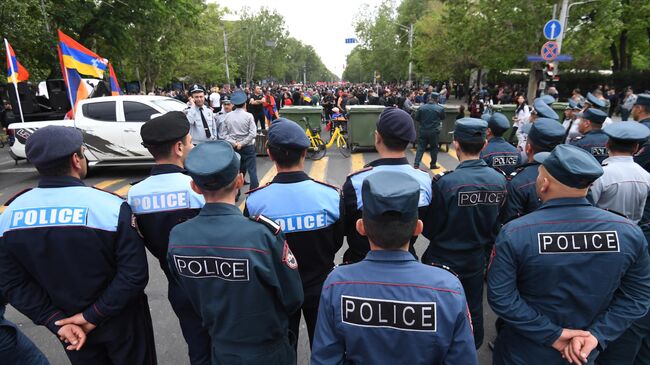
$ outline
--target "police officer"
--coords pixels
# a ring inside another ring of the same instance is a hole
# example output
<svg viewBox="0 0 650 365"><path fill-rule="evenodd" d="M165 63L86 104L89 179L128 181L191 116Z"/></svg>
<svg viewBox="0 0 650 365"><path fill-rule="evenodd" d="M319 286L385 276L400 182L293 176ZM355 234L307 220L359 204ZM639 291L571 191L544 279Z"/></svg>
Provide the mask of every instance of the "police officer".
<svg viewBox="0 0 650 365"><path fill-rule="evenodd" d="M539 196L543 203L536 211L505 225L496 240L495 255L488 273L488 300L493 311L506 322L498 334L493 355L493 364L566 364L567 359L575 363L592 362L595 356L628 328L633 321L644 315L650 306L650 259L647 245L640 229L626 218L592 206L585 198L589 185L604 172L593 156L574 146L561 144L550 153L537 154L536 159L542 163L536 183Z"/></svg>
<svg viewBox="0 0 650 365"><path fill-rule="evenodd" d="M441 167L437 164L437 155L439 147L439 136L442 121L445 119L445 108L438 104L439 93L432 92L429 97L427 104L421 106L415 113L415 121L419 123L419 134L417 142L417 147L414 165L418 169L423 155L428 145L431 158L430 169L437 169Z"/></svg>
<svg viewBox="0 0 650 365"><path fill-rule="evenodd" d="M487 114L485 119L488 123L487 135L488 143L486 147L481 151L480 158L484 160L488 166L492 167L502 172L507 175L511 174L520 163L521 158L519 150L504 139L503 134L511 127L507 117L501 113L498 112L491 115Z"/></svg>
<svg viewBox="0 0 650 365"><path fill-rule="evenodd" d="M579 120L576 115L583 109L577 102L572 99L568 99L568 104L564 112L565 118L562 123L562 124L565 129L565 143L569 143L571 139L572 139L581 135L579 131Z"/></svg>
<svg viewBox="0 0 650 365"><path fill-rule="evenodd" d="M598 109L593 108L589 108L577 116L580 118L579 131L582 135L571 140L570 144L584 149L595 157L601 164L608 156L606 144L609 137L602 131L603 123L607 117L606 113Z"/></svg>
<svg viewBox="0 0 650 365"><path fill-rule="evenodd" d="M82 135L78 129L59 126L49 126L39 129L27 139L26 154L41 176L38 187L15 196L0 218L0 288L11 304L37 324L43 325L56 334L67 324L79 325L88 335L86 345L78 351L65 352L72 364L150 364L156 361L151 319L144 290L148 280L147 261L143 243L136 230L132 213L128 204L115 195L85 186L81 180L87 171Z"/></svg>
<svg viewBox="0 0 650 365"><path fill-rule="evenodd" d="M471 118L462 118L457 121L454 130L454 143L460 162L456 170L437 175L432 181L432 198L425 221L424 235L431 241L422 258L422 263L447 265L458 274L466 294L473 325L476 348L481 346L483 339L483 315L482 310L485 261L485 252L494 242L498 227L497 219L506 197L506 179L503 174L489 167L479 156L481 151L486 145L486 135L487 123L481 119Z"/></svg>
<svg viewBox="0 0 650 365"><path fill-rule="evenodd" d="M634 120L650 129L650 93L637 94L637 100L633 107L631 114ZM645 142L642 146L641 150L634 157L635 161L650 172L650 142Z"/></svg>
<svg viewBox="0 0 650 365"><path fill-rule="evenodd" d="M650 174L633 160L633 156L639 148L640 143L644 143L650 135L650 130L637 122L618 122L607 127L602 130L610 138L606 144L609 156L602 164L605 173L592 184L590 194L593 201L598 207L620 213L637 224L641 218L650 188Z"/></svg>
<svg viewBox="0 0 650 365"><path fill-rule="evenodd" d="M255 139L257 135L257 129L253 115L246 110L246 105L247 97L244 91L240 90L236 90L232 95L231 101L235 107L233 111L227 114L223 122L220 132L220 138L230 143L238 154L241 156L241 171L250 175L250 189L256 189L259 185L259 181L257 176Z"/></svg>
<svg viewBox="0 0 650 365"><path fill-rule="evenodd" d="M188 120L190 124L190 133L194 144L216 139L217 131L212 109L205 105L205 91L203 87L197 84L195 84L190 87L190 105L185 111Z"/></svg>
<svg viewBox="0 0 650 365"><path fill-rule="evenodd" d="M179 319L182 332L188 346L190 363L194 365L199 364L209 364L211 359L210 352L211 345L209 335L202 325L200 317L183 291L175 280L170 280L169 267L167 263L167 254L169 233L176 224L196 216L204 203L203 197L193 191L190 186L191 179L183 168L186 157L193 146L189 123L182 112L172 111L145 123L140 130L143 144L154 157L156 164L151 171L151 176L136 184L129 190L127 199L137 219L138 226L148 249L159 261L161 268L168 279L168 297L173 310Z"/></svg>
<svg viewBox="0 0 650 365"><path fill-rule="evenodd" d="M5 365L21 365L25 364L36 365L49 365L50 363L45 356L34 344L17 326L4 318L5 308L7 301L0 295L0 358ZM77 330L83 333L82 329L77 327Z"/></svg>
<svg viewBox="0 0 650 365"><path fill-rule="evenodd" d="M245 216L262 214L279 224L285 234L289 247L300 264L299 270L304 292L304 301L302 308L311 344L312 343L318 310L318 305L323 282L334 265L334 256L343 244L344 228L343 205L340 192L336 187L312 179L303 171L306 152L310 142L303 129L295 122L280 117L269 127L267 149L270 158L276 166L278 173L269 184L249 192L244 213ZM290 329L298 338L301 311L297 311L290 320Z"/></svg>
<svg viewBox="0 0 650 365"><path fill-rule="evenodd" d="M600 110L604 112L609 108L608 100L604 98L601 91L597 89L592 93L588 91L587 96L583 104L582 113L591 108ZM603 123L602 122L603 127L613 123L613 121L607 115Z"/></svg>
<svg viewBox="0 0 650 365"><path fill-rule="evenodd" d="M297 261L291 252L279 225L262 215L245 218L235 204L235 198L238 190L243 184L243 177L239 170L239 156L226 141L212 141L198 146L190 152L185 165L192 179L191 188L205 197L206 204L196 217L175 226L170 235L168 254L168 262L172 276L177 280L202 318L203 325L209 331L212 342L212 364L295 364L296 354L289 339L288 328L289 318L302 306L303 294Z"/></svg>
<svg viewBox="0 0 650 365"><path fill-rule="evenodd" d="M419 183L404 173L392 171L381 171L369 176L363 181L361 193L364 201L363 217L356 224L358 231L369 238L371 250L361 263L337 267L328 277L322 291L316 334L311 358L312 364L458 364L469 365L478 364L465 297L459 280L451 273L441 268L420 264L408 251L409 239L422 231L422 221L418 220Z"/></svg>
<svg viewBox="0 0 650 365"><path fill-rule="evenodd" d="M509 177L507 201L500 219L502 223L506 222L534 211L540 205L535 188L535 181L537 178L539 163L534 160L534 155L539 152L550 151L559 144L563 143L565 133L564 129L557 121L547 118L538 119L533 123L529 132L526 147L526 153L528 162L518 167Z"/></svg>
<svg viewBox="0 0 650 365"><path fill-rule="evenodd" d="M217 133L217 139L224 139L224 124L226 116L229 113L233 111L233 105L231 99L229 95L224 95L221 99L221 105L222 105L221 109L215 116L215 121Z"/></svg>
<svg viewBox="0 0 650 365"><path fill-rule="evenodd" d="M349 263L361 261L369 250L368 238L359 234L356 228L356 221L361 218L363 207L363 199L361 193L361 189L364 179L370 175L382 171L394 171L406 173L420 183L420 215L424 216L431 200L431 178L427 172L413 168L409 163L406 157L405 151L407 147L415 138L415 129L410 115L401 109L388 107L382 111L376 125L375 140L375 147L379 154L380 158L367 164L364 168L349 175L343 186L343 194L345 209L345 230L349 247L344 254L343 261ZM413 245L417 237L413 237L409 250L415 256Z"/></svg>

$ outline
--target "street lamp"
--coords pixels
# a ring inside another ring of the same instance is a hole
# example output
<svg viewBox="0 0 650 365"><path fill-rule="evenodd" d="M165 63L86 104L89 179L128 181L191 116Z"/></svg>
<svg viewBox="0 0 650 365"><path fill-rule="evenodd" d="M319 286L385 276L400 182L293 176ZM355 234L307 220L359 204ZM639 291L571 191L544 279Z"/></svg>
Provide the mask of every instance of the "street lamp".
<svg viewBox="0 0 650 365"><path fill-rule="evenodd" d="M413 35L413 24L410 24L408 27L404 25L397 23L393 23L395 24L403 30L407 32L408 32L409 52L409 57L408 74L409 86L412 82L412 57Z"/></svg>

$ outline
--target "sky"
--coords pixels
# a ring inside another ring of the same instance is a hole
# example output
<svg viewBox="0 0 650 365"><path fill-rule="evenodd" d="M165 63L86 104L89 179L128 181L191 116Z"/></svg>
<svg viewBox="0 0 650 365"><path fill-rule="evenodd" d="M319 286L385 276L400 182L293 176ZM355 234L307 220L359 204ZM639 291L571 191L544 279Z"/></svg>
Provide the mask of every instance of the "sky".
<svg viewBox="0 0 650 365"><path fill-rule="evenodd" d="M355 44L345 44L345 38L355 38L353 19L363 4L367 4L374 8L382 0L327 0L321 1L277 0L273 1L263 0L240 0L232 1L210 0L235 12L247 7L253 10L263 7L275 10L284 17L286 26L291 36L313 47L329 70L339 76L343 73L346 57L353 48ZM226 16L227 20L236 20L237 16Z"/></svg>

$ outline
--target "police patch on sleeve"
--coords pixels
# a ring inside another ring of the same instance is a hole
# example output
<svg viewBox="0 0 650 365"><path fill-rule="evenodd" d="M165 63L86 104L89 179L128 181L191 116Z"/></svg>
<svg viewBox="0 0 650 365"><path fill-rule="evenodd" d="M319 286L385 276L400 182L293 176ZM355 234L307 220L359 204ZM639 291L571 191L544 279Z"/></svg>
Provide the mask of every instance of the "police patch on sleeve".
<svg viewBox="0 0 650 365"><path fill-rule="evenodd" d="M538 233L539 254L545 254L583 253L605 253L620 252L618 236L616 231L597 231L593 232L572 232L550 233Z"/></svg>
<svg viewBox="0 0 650 365"><path fill-rule="evenodd" d="M412 331L437 332L437 314L435 302L407 302L368 298L347 296L341 296L341 322L351 325L365 327L376 327L391 328L404 331Z"/></svg>
<svg viewBox="0 0 650 365"><path fill-rule="evenodd" d="M294 269L294 270L298 268L298 263L295 257L290 249L286 240L285 240L283 249L282 262L286 264L289 268Z"/></svg>

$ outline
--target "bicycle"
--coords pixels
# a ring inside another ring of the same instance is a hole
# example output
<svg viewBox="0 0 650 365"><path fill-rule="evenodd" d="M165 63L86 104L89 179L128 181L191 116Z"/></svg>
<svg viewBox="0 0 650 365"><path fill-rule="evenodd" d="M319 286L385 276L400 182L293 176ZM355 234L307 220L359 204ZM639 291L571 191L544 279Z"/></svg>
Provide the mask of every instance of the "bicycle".
<svg viewBox="0 0 650 365"><path fill-rule="evenodd" d="M313 160L318 160L325 156L327 149L332 147L335 144L340 153L347 159L351 153L351 147L347 140L347 134L341 127L341 122L331 121L334 128L332 133L331 131L330 140L326 143L324 143L320 135L320 128L311 128L307 116L300 119L304 122L307 128L306 132L308 137L309 137L311 146L308 150L308 157Z"/></svg>

